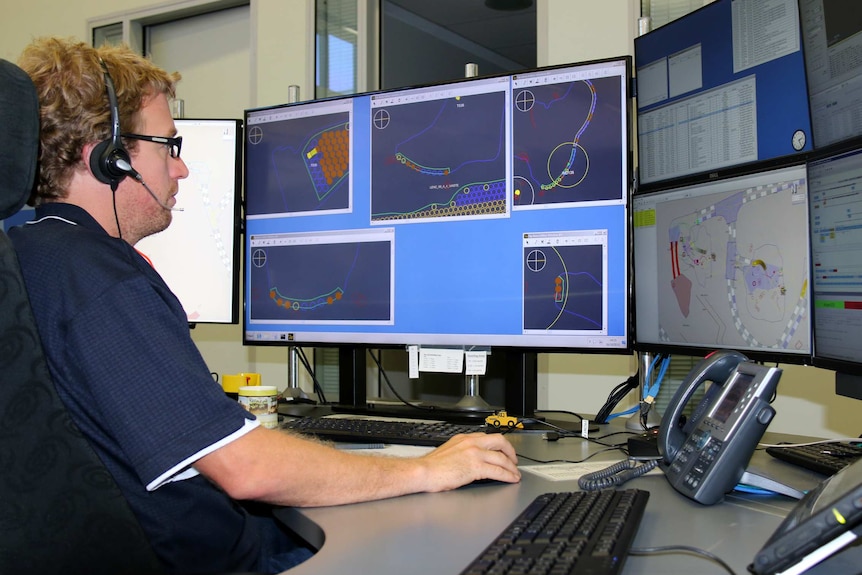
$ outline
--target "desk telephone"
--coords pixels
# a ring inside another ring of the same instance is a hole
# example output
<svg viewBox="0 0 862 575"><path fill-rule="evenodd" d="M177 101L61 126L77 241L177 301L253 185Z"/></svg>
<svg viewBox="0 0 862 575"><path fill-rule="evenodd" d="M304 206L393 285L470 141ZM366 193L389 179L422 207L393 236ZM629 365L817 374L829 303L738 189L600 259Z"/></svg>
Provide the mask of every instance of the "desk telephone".
<svg viewBox="0 0 862 575"><path fill-rule="evenodd" d="M746 472L746 467L757 445L775 414L774 408L769 404L781 375L781 369L756 364L739 352L724 350L713 353L699 363L687 376L675 393L662 419L658 439L658 448L661 458L659 463L671 485L682 494L705 505L714 504L735 487ZM696 390L708 381L712 383L687 420L683 423L683 412Z"/></svg>

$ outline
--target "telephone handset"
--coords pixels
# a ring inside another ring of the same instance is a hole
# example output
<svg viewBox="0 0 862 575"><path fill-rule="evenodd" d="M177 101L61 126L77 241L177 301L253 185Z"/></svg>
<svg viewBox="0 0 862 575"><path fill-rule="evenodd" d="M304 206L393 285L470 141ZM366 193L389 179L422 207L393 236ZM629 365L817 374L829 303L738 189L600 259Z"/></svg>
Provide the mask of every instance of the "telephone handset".
<svg viewBox="0 0 862 575"><path fill-rule="evenodd" d="M782 373L779 368L770 368L748 361L747 357L736 351L722 350L713 353L700 362L687 376L675 393L662 419L658 440L658 448L662 458L660 464L668 480L676 490L694 500L706 505L716 503L739 482L758 443L776 412L769 403ZM680 425L683 412L696 390L707 382L713 382L686 422Z"/></svg>

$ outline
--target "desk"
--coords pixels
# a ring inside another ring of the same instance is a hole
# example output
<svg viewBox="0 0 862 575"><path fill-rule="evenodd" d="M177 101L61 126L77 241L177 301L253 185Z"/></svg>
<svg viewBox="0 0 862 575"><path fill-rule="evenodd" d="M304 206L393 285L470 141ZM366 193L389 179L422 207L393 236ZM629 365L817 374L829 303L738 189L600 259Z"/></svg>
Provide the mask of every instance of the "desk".
<svg viewBox="0 0 862 575"><path fill-rule="evenodd" d="M459 574L539 493L578 490L576 481L550 481L525 471L520 484L475 484L444 493L410 495L392 499L336 507L301 509L286 508L276 511L279 518L320 549L311 559L289 571L290 575L399 574L403 573L436 575ZM717 554L741 575L760 548L796 502L785 496L731 494L714 506L703 506L678 494L661 475L650 475L632 480L622 486L650 491L650 498L634 546L691 545ZM564 439L549 443L538 433L515 433L508 435L519 454L546 461L557 459L580 460L601 447L579 439ZM725 573L716 563L698 557L676 553L672 554L628 557L623 570L624 574ZM752 459L752 464L773 476L798 487L811 488L823 477L777 460L759 450ZM793 436L766 434L764 442L798 440ZM590 461L619 460L619 451L596 456ZM603 427L599 435L619 430L613 425ZM623 441L624 436L617 434L608 440ZM522 457L521 465L533 464Z"/></svg>

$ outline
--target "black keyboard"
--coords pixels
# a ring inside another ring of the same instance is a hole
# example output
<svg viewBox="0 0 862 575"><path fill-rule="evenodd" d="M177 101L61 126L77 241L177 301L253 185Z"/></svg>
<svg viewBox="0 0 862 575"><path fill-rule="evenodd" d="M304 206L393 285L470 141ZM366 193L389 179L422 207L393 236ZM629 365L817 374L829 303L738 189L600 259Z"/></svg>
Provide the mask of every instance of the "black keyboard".
<svg viewBox="0 0 862 575"><path fill-rule="evenodd" d="M364 419L348 418L332 418L328 417L318 418L307 417L299 419L286 421L281 428L338 442L399 444L423 446L439 446L455 435L463 433L468 433L485 430L482 426L449 423L445 422L417 422L397 420Z"/></svg>
<svg viewBox="0 0 862 575"><path fill-rule="evenodd" d="M649 496L648 492L635 489L609 491L549 493L538 496L460 575L480 575L525 573L534 574L616 574L620 573L641 521Z"/></svg>
<svg viewBox="0 0 862 575"><path fill-rule="evenodd" d="M840 443L819 443L821 444L787 447L768 447L765 452L778 459L811 470L827 475L833 475L862 457L862 446L856 444Z"/></svg>

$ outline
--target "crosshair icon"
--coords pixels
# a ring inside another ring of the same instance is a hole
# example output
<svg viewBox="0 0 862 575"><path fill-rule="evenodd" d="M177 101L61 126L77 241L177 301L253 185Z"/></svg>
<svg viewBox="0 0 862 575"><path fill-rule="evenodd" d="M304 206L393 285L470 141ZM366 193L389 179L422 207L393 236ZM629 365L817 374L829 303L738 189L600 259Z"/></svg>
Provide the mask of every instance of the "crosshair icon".
<svg viewBox="0 0 862 575"><path fill-rule="evenodd" d="M533 106L535 102L535 97L533 93L529 90L523 90L516 95L515 103L518 110L522 112L526 112L530 111Z"/></svg>
<svg viewBox="0 0 862 575"><path fill-rule="evenodd" d="M249 143L254 144L258 144L262 139L263 133L262 129L258 126L252 126L248 131L248 137Z"/></svg>
<svg viewBox="0 0 862 575"><path fill-rule="evenodd" d="M542 250L534 249L529 252L526 260L526 264L529 269L534 272L539 272L543 270L547 262L546 256Z"/></svg>
<svg viewBox="0 0 862 575"><path fill-rule="evenodd" d="M252 261L254 266L259 268L263 267L266 263L267 258L265 250L261 249L258 249L253 252L252 257Z"/></svg>
<svg viewBox="0 0 862 575"><path fill-rule="evenodd" d="M383 109L379 109L374 113L373 122L375 128L380 129L385 129L388 125L390 121L391 117L387 110Z"/></svg>

